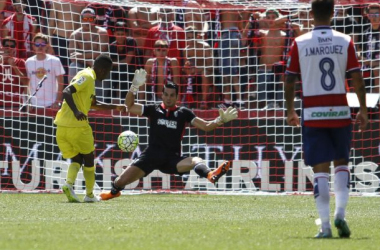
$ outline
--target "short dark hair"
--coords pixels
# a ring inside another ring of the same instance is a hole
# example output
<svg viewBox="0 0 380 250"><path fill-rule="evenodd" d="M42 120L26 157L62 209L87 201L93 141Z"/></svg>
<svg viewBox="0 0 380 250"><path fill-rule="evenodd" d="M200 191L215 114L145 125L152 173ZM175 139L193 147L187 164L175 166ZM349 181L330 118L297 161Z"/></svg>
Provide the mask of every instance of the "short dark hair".
<svg viewBox="0 0 380 250"><path fill-rule="evenodd" d="M273 8L270 8L266 10L265 14L266 18L269 14L275 14L277 18L281 15L280 14L278 10Z"/></svg>
<svg viewBox="0 0 380 250"><path fill-rule="evenodd" d="M314 19L318 21L323 21L330 20L331 17L334 12L334 0L313 0L311 4L312 9L313 13Z"/></svg>
<svg viewBox="0 0 380 250"><path fill-rule="evenodd" d="M113 63L113 62L109 55L104 54L100 54L95 60L94 63L94 67L101 68L108 68L112 67Z"/></svg>
<svg viewBox="0 0 380 250"><path fill-rule="evenodd" d="M119 21L115 23L114 31L117 32L115 31L120 31L127 32L126 25L126 23L122 21Z"/></svg>
<svg viewBox="0 0 380 250"><path fill-rule="evenodd" d="M27 4L26 0L22 0L18 1L22 4L26 4L25 5ZM12 0L12 4L15 4L17 2L14 0Z"/></svg>
<svg viewBox="0 0 380 250"><path fill-rule="evenodd" d="M124 8L120 6L111 6L112 10L110 18L112 19L113 18L117 18L119 20L123 20L127 18L127 14Z"/></svg>
<svg viewBox="0 0 380 250"><path fill-rule="evenodd" d="M15 39L10 36L7 36L3 38L2 41L2 46L5 46L6 41L7 42L12 42L16 47L17 45L17 43Z"/></svg>
<svg viewBox="0 0 380 250"><path fill-rule="evenodd" d="M178 84L177 86L174 82L168 81L167 82L164 86L164 91L166 88L171 89L175 89L176 95L178 95L179 91L179 89Z"/></svg>

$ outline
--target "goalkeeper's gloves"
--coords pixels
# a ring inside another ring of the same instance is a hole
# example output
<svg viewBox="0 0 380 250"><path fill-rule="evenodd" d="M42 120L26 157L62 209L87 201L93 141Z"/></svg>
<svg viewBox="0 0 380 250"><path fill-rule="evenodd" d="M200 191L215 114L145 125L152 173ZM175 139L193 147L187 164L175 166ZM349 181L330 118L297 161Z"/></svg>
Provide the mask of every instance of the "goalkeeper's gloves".
<svg viewBox="0 0 380 250"><path fill-rule="evenodd" d="M238 116L238 112L236 108L229 107L225 112L223 109L219 109L219 115L215 120L214 122L219 125L221 125L237 118Z"/></svg>
<svg viewBox="0 0 380 250"><path fill-rule="evenodd" d="M130 91L134 92L132 93L135 94L136 94L140 87L140 86L144 85L146 81L146 77L147 73L144 69L138 69L140 70L136 70L134 76L131 87L130 86Z"/></svg>

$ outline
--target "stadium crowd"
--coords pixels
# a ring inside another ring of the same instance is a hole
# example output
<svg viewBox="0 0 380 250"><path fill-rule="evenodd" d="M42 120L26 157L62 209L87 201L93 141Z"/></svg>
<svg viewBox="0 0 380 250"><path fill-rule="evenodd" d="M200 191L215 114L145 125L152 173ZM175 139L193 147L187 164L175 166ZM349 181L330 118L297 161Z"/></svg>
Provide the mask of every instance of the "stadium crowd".
<svg viewBox="0 0 380 250"><path fill-rule="evenodd" d="M205 109L234 106L241 109L247 108L262 109L275 109L283 107L283 76L290 47L294 38L311 30L313 25L309 9L279 10L275 9L223 8L219 9L215 2L188 0L159 1L161 7L124 7L73 1L5 0L0 2L0 35L1 39L0 70L0 107L12 108L20 106L26 100L26 96L36 92L40 80L47 74L47 79L30 103L35 107L45 107L58 108L62 98L62 90L79 70L92 66L94 60L99 54L109 53L114 62L113 69L107 80L96 82L96 93L103 101L117 104L123 102L132 80L135 69L144 68L148 72L146 89L138 97L140 102L153 103L161 100L162 87L168 80L181 86L180 99L183 104L191 108ZM380 35L379 30L380 4L337 6L331 25L336 29L353 37L366 81L366 89L368 93L379 93L379 61ZM347 81L347 89L351 82Z"/></svg>

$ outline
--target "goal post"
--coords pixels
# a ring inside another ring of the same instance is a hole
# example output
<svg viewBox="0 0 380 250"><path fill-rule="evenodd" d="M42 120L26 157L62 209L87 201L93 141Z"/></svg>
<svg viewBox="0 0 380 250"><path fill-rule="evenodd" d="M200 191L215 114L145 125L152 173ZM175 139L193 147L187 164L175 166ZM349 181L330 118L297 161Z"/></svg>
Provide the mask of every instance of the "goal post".
<svg viewBox="0 0 380 250"><path fill-rule="evenodd" d="M56 128L53 123L57 110L53 102L61 102L60 86L65 87L79 70L91 66L97 55L104 53L109 54L115 63L108 79L95 82L97 99L111 103L123 103L136 69L145 68L148 72L146 88L137 95L137 102L149 104L159 102L163 84L170 80L180 85L179 104L189 107L199 117L211 120L218 116L218 108L233 105L239 109L239 118L207 134L190 126L186 129L182 143L182 154L190 156L200 156L210 168L215 168L224 160L232 161L232 168L215 186L192 171L181 176L164 174L156 171L126 187L126 192L183 192L252 193L265 192L288 193L312 192L312 169L303 163L302 138L301 129L287 126L284 105L283 80L288 52L294 38L313 29L309 1L261 1L239 0L211 1L202 0L100 1L53 0L40 6L23 3L24 11L32 17L35 29L28 30L27 22L22 23L24 34L19 36L16 49L5 47L0 52L0 192L59 192L64 183L70 161L62 158L55 139ZM379 94L379 75L376 69L376 50L380 50L380 34L372 32L367 6L376 1L337 1L332 27L353 37L362 66L369 101L370 121L367 131L360 133L354 123L349 167L351 171L350 191L359 194L378 194L380 190L379 169L380 155ZM110 190L112 181L148 146L149 121L143 117L130 116L116 111L89 111L89 121L94 133L95 143L96 190ZM139 136L139 145L133 153L123 153L117 146L117 135L126 130L131 130ZM57 57L44 61L27 59L34 56L37 48L32 38L38 31L49 37L47 54ZM35 90L37 84L45 75L49 77L27 105L26 113L18 110ZM347 84L349 102L355 116L358 106L348 77ZM16 26L4 25L0 29L3 44L6 35L12 35ZM83 174L80 170L75 186L77 192L85 190ZM296 109L300 113L302 105L302 90L297 83ZM0 15L5 20L13 15L14 10L9 5ZM9 57L18 57L29 62L10 66ZM17 67L31 80L28 87L13 67ZM167 47L167 58L162 59L161 50ZM166 45L156 45L156 40L164 40ZM334 183L334 171L331 171L330 183ZM273 20L268 20L268 14L274 15ZM61 65L65 73L61 80Z"/></svg>

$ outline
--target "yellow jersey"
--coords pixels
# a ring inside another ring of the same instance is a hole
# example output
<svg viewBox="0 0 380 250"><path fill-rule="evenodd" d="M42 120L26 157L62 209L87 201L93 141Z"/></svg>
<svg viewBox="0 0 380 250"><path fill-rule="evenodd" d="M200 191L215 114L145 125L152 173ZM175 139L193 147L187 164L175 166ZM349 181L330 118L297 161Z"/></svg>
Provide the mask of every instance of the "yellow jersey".
<svg viewBox="0 0 380 250"><path fill-rule="evenodd" d="M96 76L95 71L91 68L86 68L86 69L79 71L73 79L71 80L70 85L75 86L76 92L72 95L75 104L79 111L80 111L87 116L91 106L93 98L95 95L95 84ZM88 126L88 120L83 120L81 121L77 120L73 112L64 99L61 109L57 113L54 123L59 126L72 127L79 127Z"/></svg>

